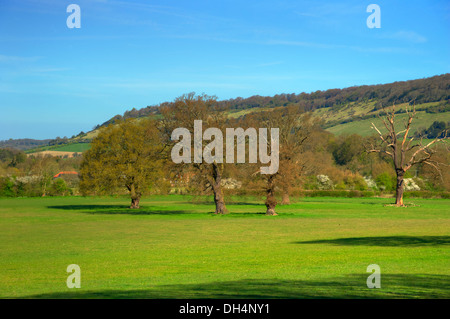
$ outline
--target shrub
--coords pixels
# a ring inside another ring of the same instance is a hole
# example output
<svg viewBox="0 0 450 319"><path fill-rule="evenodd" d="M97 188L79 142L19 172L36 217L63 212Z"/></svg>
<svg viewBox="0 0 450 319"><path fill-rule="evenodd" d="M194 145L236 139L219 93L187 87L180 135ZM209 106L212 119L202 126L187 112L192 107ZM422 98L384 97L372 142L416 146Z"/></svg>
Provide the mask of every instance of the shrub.
<svg viewBox="0 0 450 319"><path fill-rule="evenodd" d="M388 191L394 191L396 187L396 180L395 176L389 175L389 174L385 172L380 174L375 179L378 186L381 190Z"/></svg>
<svg viewBox="0 0 450 319"><path fill-rule="evenodd" d="M72 194L72 190L69 188L64 180L60 178L59 178L52 182L52 183L48 191L48 194L51 196L61 196L70 195Z"/></svg>
<svg viewBox="0 0 450 319"><path fill-rule="evenodd" d="M10 178L8 177L4 177L0 179L0 196L3 197L14 197L17 195L16 192L14 181Z"/></svg>
<svg viewBox="0 0 450 319"><path fill-rule="evenodd" d="M303 190L300 195L304 197L345 197L349 198L360 197L373 197L378 195L378 193L374 191L368 191L350 190L352 191L344 190Z"/></svg>

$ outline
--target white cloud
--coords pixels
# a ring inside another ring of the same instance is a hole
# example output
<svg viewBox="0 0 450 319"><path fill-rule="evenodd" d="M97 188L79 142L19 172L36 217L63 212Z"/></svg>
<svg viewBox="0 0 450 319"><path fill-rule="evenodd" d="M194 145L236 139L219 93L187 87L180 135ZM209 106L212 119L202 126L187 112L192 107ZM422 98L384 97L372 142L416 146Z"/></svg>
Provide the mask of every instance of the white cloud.
<svg viewBox="0 0 450 319"><path fill-rule="evenodd" d="M14 56L0 55L0 63L20 62L35 61L41 58L39 57L28 57Z"/></svg>
<svg viewBox="0 0 450 319"><path fill-rule="evenodd" d="M406 31L402 30L394 33L389 34L385 34L379 37L387 39L392 39L410 42L417 43L423 43L427 42L427 38L413 31Z"/></svg>

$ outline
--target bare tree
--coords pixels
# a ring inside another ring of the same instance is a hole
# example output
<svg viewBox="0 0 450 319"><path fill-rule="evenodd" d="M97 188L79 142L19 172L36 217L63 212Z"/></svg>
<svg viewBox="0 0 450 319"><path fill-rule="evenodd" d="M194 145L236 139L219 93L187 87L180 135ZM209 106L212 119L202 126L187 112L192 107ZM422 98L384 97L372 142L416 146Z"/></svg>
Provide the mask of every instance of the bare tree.
<svg viewBox="0 0 450 319"><path fill-rule="evenodd" d="M379 153L388 155L392 159L397 177L396 190L396 206L404 206L403 200L404 186L404 174L412 167L419 164L427 164L439 171L439 166L442 164L432 159L435 150L430 147L439 142L444 141L447 137L447 130L442 137L437 137L424 145L422 138L416 141L414 137L408 137L412 123L415 118L416 113L415 106L410 110L406 107L407 120L404 123L404 130L397 132L395 126L396 108L394 103L391 111L387 112L385 117L380 117L388 133L384 134L372 123L372 127L378 133L381 145L376 145L372 144L366 151Z"/></svg>

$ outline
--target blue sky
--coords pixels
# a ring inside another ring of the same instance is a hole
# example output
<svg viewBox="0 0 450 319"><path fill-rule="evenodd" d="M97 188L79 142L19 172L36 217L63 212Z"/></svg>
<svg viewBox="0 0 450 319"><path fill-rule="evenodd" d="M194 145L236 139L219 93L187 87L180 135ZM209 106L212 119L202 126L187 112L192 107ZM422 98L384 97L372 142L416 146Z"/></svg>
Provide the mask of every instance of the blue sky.
<svg viewBox="0 0 450 319"><path fill-rule="evenodd" d="M83 1L79 0L15 1L0 0L0 140L11 138L51 138L75 135L128 110L173 100L184 93L193 92L215 95L221 100L230 98L307 92L358 85L386 83L426 77L450 72L450 3L446 1L408 1L400 0L378 1L266 1L262 0L160 1ZM369 29L366 24L367 16L366 8L373 2L381 7L381 29ZM81 7L81 29L68 29L66 7L73 2Z"/></svg>

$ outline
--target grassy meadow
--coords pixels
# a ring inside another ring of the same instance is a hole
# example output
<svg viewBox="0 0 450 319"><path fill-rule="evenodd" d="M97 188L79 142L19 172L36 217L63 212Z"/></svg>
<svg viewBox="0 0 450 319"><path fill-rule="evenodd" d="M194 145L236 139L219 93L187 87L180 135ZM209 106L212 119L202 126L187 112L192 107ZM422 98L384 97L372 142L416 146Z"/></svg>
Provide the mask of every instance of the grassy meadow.
<svg viewBox="0 0 450 319"><path fill-rule="evenodd" d="M129 199L109 197L95 198L73 197L0 199L0 298L316 298L450 298L450 230L449 199L406 199L415 206L404 208L383 206L393 201L387 198L296 198L287 206L278 206L279 217L264 216L265 208L260 199L238 197L228 198L229 215L219 216L213 214L214 205L209 198L195 199L189 196L171 195L144 198L141 210L128 210ZM81 269L81 289L69 289L66 285L67 274L66 269L69 264L78 264ZM381 269L381 289L368 289L366 267L371 264L378 264Z"/></svg>
<svg viewBox="0 0 450 319"><path fill-rule="evenodd" d="M382 122L379 118L370 118L368 119L360 120L347 123L343 124L339 124L326 129L328 131L336 135L349 134L358 134L362 136L369 136L376 133L371 127L371 123L373 122L381 132L385 133L386 129ZM437 120L446 122L450 122L450 112L441 113L437 116L436 114L428 113L422 111L418 111L416 115L416 120L418 124L414 125L410 132L409 137L413 136L419 129L427 128L431 125ZM407 118L407 114L399 114L397 122L400 131L404 128L404 122Z"/></svg>

